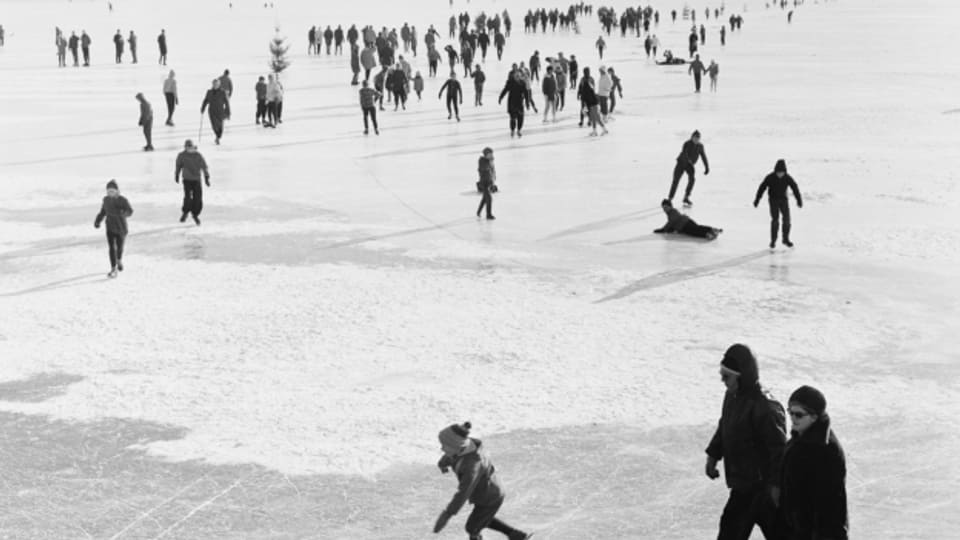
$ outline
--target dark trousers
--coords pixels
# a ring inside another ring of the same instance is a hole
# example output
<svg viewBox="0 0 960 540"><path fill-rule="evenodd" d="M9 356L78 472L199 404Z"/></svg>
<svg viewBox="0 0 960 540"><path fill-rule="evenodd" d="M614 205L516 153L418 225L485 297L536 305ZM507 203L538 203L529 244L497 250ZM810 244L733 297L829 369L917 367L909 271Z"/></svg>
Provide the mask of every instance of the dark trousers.
<svg viewBox="0 0 960 540"><path fill-rule="evenodd" d="M277 103L272 101L266 103L266 115L265 122L273 124L276 124L277 111L276 108Z"/></svg>
<svg viewBox="0 0 960 540"><path fill-rule="evenodd" d="M706 238L714 231L713 227L700 225L691 219L679 230L680 233L686 235L699 238Z"/></svg>
<svg viewBox="0 0 960 540"><path fill-rule="evenodd" d="M71 49L71 53L73 60L73 65L75 66L79 66L78 53L77 49Z"/></svg>
<svg viewBox="0 0 960 540"><path fill-rule="evenodd" d="M376 107L372 106L368 107L362 107L365 132L367 132L369 128L368 123L368 117L372 121L375 131L378 131L378 127L376 111Z"/></svg>
<svg viewBox="0 0 960 540"><path fill-rule="evenodd" d="M539 67L535 68L531 68L531 81L534 80L540 80Z"/></svg>
<svg viewBox="0 0 960 540"><path fill-rule="evenodd" d="M605 116L608 114L608 96L598 96L599 105L601 114Z"/></svg>
<svg viewBox="0 0 960 540"><path fill-rule="evenodd" d="M282 122L283 100L275 102L275 119L277 123Z"/></svg>
<svg viewBox="0 0 960 540"><path fill-rule="evenodd" d="M132 63L136 64L138 61L137 56L137 52L135 47L131 47L130 51L131 53L132 59Z"/></svg>
<svg viewBox="0 0 960 540"><path fill-rule="evenodd" d="M159 64L166 65L167 55L166 51L161 49L160 54L158 61Z"/></svg>
<svg viewBox="0 0 960 540"><path fill-rule="evenodd" d="M512 133L515 129L518 132L522 130L524 122L524 112L523 108L518 110L510 110L508 111L510 118L510 127Z"/></svg>
<svg viewBox="0 0 960 540"><path fill-rule="evenodd" d="M502 59L503 47L499 47L498 45L497 50L497 56L498 60L500 60Z"/></svg>
<svg viewBox="0 0 960 540"><path fill-rule="evenodd" d="M609 99L609 112L612 114L614 111L616 104L616 96L615 92L611 92Z"/></svg>
<svg viewBox="0 0 960 540"><path fill-rule="evenodd" d="M782 218L782 233L784 242L789 242L790 238L791 225L790 210L789 204L787 199L778 200L770 199L769 204L771 218L770 231L771 245L777 241L778 231Z"/></svg>
<svg viewBox="0 0 960 540"><path fill-rule="evenodd" d="M701 88L702 76L699 72L694 72L694 76L695 88L696 92L699 92Z"/></svg>
<svg viewBox="0 0 960 540"><path fill-rule="evenodd" d="M565 89L563 88L558 88L558 93L557 97L558 101L558 106L559 110L563 110L565 103Z"/></svg>
<svg viewBox="0 0 960 540"><path fill-rule="evenodd" d="M152 118L142 123L143 133L145 137L147 147L152 148L152 123L153 121Z"/></svg>
<svg viewBox="0 0 960 540"><path fill-rule="evenodd" d="M524 534L520 531L508 525L495 516L502 506L503 500L501 499L498 503L487 506L474 506L472 511L466 522L465 529L471 540L476 540L482 538L481 534L484 529L490 529L501 533L511 538L519 537Z"/></svg>
<svg viewBox="0 0 960 540"><path fill-rule="evenodd" d="M266 120L267 106L265 99L258 99L257 102L256 115L255 120L258 124L262 120Z"/></svg>
<svg viewBox="0 0 960 540"><path fill-rule="evenodd" d="M429 63L429 68L428 75L431 76L436 76L437 73L438 63L436 60L430 60Z"/></svg>
<svg viewBox="0 0 960 540"><path fill-rule="evenodd" d="M492 217L492 204L491 183L482 182L480 183L482 197L481 202L477 210L477 216L479 216L485 207L486 209L486 217Z"/></svg>
<svg viewBox="0 0 960 540"><path fill-rule="evenodd" d="M165 93L166 104L167 106L168 116L166 122L171 124L172 120L172 116L175 110L176 102L176 96L172 93Z"/></svg>
<svg viewBox="0 0 960 540"><path fill-rule="evenodd" d="M371 70L370 68L364 68L365 70L365 80L368 81L370 76Z"/></svg>
<svg viewBox="0 0 960 540"><path fill-rule="evenodd" d="M122 62L122 56L123 52L122 48L117 47L119 48L116 48L115 60L118 64Z"/></svg>
<svg viewBox="0 0 960 540"><path fill-rule="evenodd" d="M108 244L110 264L112 268L116 268L118 263L122 261L123 252L125 240L125 235L114 233L107 231L106 235Z"/></svg>
<svg viewBox="0 0 960 540"><path fill-rule="evenodd" d="M458 103L456 95L448 95L446 102L448 113L450 115L456 114L457 118L459 118L459 112Z"/></svg>
<svg viewBox="0 0 960 540"><path fill-rule="evenodd" d="M720 522L720 527L717 540L749 540L755 525L759 525L764 536L768 540L780 540L775 532L776 516L776 509L771 498L764 488L760 487L754 490L746 491L731 490L728 501L724 509Z"/></svg>
<svg viewBox="0 0 960 540"><path fill-rule="evenodd" d="M200 180L183 180L183 185L184 195L182 207L182 213L191 213L194 218L198 218L203 208L202 191L202 184Z"/></svg>
<svg viewBox="0 0 960 540"><path fill-rule="evenodd" d="M210 115L209 118L211 126L215 135L217 139L221 139L223 132L223 118L218 116Z"/></svg>
<svg viewBox="0 0 960 540"><path fill-rule="evenodd" d="M668 199L672 200L676 193L680 179L686 172L688 179L685 194L685 198L689 198L695 185L695 172L693 164L685 163L678 161L674 169L672 182Z"/></svg>
<svg viewBox="0 0 960 540"><path fill-rule="evenodd" d="M90 52L89 47L82 47L82 52L85 66L89 66L90 60Z"/></svg>
<svg viewBox="0 0 960 540"><path fill-rule="evenodd" d="M483 89L482 85L480 86L476 86L475 84L475 106L481 106L482 104L482 95Z"/></svg>

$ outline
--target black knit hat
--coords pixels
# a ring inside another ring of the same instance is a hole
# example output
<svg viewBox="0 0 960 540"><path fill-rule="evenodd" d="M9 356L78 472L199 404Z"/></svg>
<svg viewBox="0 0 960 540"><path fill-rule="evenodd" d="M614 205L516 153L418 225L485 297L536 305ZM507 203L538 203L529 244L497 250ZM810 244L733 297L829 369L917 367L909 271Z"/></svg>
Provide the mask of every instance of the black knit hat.
<svg viewBox="0 0 960 540"><path fill-rule="evenodd" d="M819 416L824 415L827 404L825 397L820 391L813 387L804 385L800 387L791 394L788 404L796 404Z"/></svg>
<svg viewBox="0 0 960 540"><path fill-rule="evenodd" d="M787 171L787 167L784 159L780 159L776 162L774 171L777 172L781 172L786 173Z"/></svg>
<svg viewBox="0 0 960 540"><path fill-rule="evenodd" d="M113 179L111 179L106 185L106 189L112 189L119 190L117 182Z"/></svg>
<svg viewBox="0 0 960 540"><path fill-rule="evenodd" d="M753 358L753 353L746 345L740 344L734 344L728 348L722 360L721 365L729 370L742 374L745 363L749 360Z"/></svg>

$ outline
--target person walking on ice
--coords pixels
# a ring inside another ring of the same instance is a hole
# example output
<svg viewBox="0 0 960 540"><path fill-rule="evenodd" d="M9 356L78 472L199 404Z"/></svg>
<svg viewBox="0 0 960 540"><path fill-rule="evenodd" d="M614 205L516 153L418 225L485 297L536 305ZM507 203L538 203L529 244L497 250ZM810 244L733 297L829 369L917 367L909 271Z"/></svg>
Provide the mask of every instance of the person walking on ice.
<svg viewBox="0 0 960 540"><path fill-rule="evenodd" d="M140 115L138 125L142 127L146 143L143 149L145 151L153 151L152 140L153 110L150 103L147 101L142 93L138 93L134 96L138 101L140 105Z"/></svg>
<svg viewBox="0 0 960 540"><path fill-rule="evenodd" d="M700 93L701 88L702 76L707 70L700 58L698 53L690 64L688 70L688 74L693 74L695 85L695 92Z"/></svg>
<svg viewBox="0 0 960 540"><path fill-rule="evenodd" d="M715 432L706 450L705 474L713 481L720 476L716 466L722 459L729 497L720 519L718 540L746 540L750 537L755 525L759 525L766 540L778 539L775 529L776 511L780 495L780 468L786 441L784 407L763 390L759 382L757 361L749 347L734 343L725 353L720 366L720 376L726 388L721 415Z"/></svg>
<svg viewBox="0 0 960 540"><path fill-rule="evenodd" d="M669 200L664 199L661 204L662 209L666 215L668 220L666 224L662 227L653 231L655 234L662 234L677 233L697 238L702 238L708 240L714 240L723 230L715 227L700 225L686 215L675 209Z"/></svg>
<svg viewBox="0 0 960 540"><path fill-rule="evenodd" d="M179 184L182 171L184 195L180 223L185 222L188 215L192 215L195 225L200 225L199 216L203 208L201 173L207 187L210 187L210 174L203 156L198 151L192 140L187 139L184 144L184 150L176 157L175 182Z"/></svg>
<svg viewBox="0 0 960 540"><path fill-rule="evenodd" d="M694 131L689 140L685 142L677 158L670 190L668 200L672 201L676 193L680 178L686 173L688 177L683 203L688 206L693 206L690 197L695 184L695 166L698 160L702 157L704 165L704 175L709 175L709 163L703 145L700 141L701 137L700 131Z"/></svg>
<svg viewBox="0 0 960 540"><path fill-rule="evenodd" d="M165 125L170 126L174 126L172 119L173 114L177 105L179 104L177 86L177 82L175 78L175 73L172 69L169 73L168 78L164 80L163 88L168 114Z"/></svg>
<svg viewBox="0 0 960 540"><path fill-rule="evenodd" d="M790 210L787 189L790 188L797 202L798 209L803 207L801 194L795 181L787 172L785 160L781 159L775 163L774 172L766 176L759 186L754 202L754 207L757 208L764 193L767 190L771 217L770 230L770 249L775 249L781 217L782 219L782 239L785 246L792 248L794 245L790 239L791 225Z"/></svg>
<svg viewBox="0 0 960 540"><path fill-rule="evenodd" d="M602 62L603 58L603 53L606 46L605 41L601 35L596 42L595 45L598 50L599 54L599 58Z"/></svg>
<svg viewBox="0 0 960 540"><path fill-rule="evenodd" d="M479 219L482 212L486 207L486 218L493 221L495 218L492 214L492 196L496 179L496 171L494 161L493 150L489 147L485 147L478 161L478 167L479 179L477 186L482 195L482 199L476 214Z"/></svg>
<svg viewBox="0 0 960 540"><path fill-rule="evenodd" d="M201 107L201 115L205 112L209 105L209 119L216 138L215 143L219 145L223 133L224 121L229 119L231 115L230 110L229 100L225 92L221 88L221 83L220 79L213 79L211 88L207 91Z"/></svg>
<svg viewBox="0 0 960 540"><path fill-rule="evenodd" d="M449 78L440 88L438 94L438 100L442 97L444 90L447 92L446 105L448 112L448 121L456 114L456 118L458 122L460 121L458 104L462 105L463 94L461 86L457 78L455 71L451 70Z"/></svg>
<svg viewBox="0 0 960 540"><path fill-rule="evenodd" d="M434 526L434 533L441 533L451 518L458 513L467 502L473 503L473 509L464 526L470 540L482 540L482 530L489 529L502 533L509 540L529 540L533 535L514 528L496 517L505 501L505 494L496 475L495 467L486 453L481 440L470 437L471 424L467 422L463 424L454 424L440 431L439 438L444 456L438 461L438 466L444 475L451 470L456 474L458 481L458 490L448 505L441 513Z"/></svg>
<svg viewBox="0 0 960 540"><path fill-rule="evenodd" d="M711 92L716 92L717 88L717 79L719 71L719 67L716 61L712 60L708 68L707 67L707 72L710 78L710 88Z"/></svg>
<svg viewBox="0 0 960 540"><path fill-rule="evenodd" d="M133 211L129 201L124 197L120 195L117 182L112 179L106 185L107 195L103 198L101 208L94 221L94 227L99 228L102 222L106 219L106 234L108 245L111 270L108 274L109 279L117 277L117 272L124 269L122 261L125 239L128 233L127 223L126 219L132 215Z"/></svg>
<svg viewBox="0 0 960 540"><path fill-rule="evenodd" d="M376 103L378 99L382 98L382 94L377 90L369 88L369 82L365 80L361 82L362 87L359 91L359 98L363 116L364 126L364 135L368 135L369 129L368 123L371 119L374 127L375 134L379 136L379 132L376 111L377 113Z"/></svg>

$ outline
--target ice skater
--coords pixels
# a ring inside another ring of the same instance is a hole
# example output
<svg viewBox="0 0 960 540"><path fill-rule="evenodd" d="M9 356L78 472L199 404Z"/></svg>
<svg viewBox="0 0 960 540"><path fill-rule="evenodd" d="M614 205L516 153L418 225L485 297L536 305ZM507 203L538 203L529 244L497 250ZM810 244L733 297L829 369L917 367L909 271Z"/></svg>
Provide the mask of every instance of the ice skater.
<svg viewBox="0 0 960 540"><path fill-rule="evenodd" d="M129 46L133 64L138 64L137 51L137 42L138 40L136 34L131 29L129 36L127 40Z"/></svg>
<svg viewBox="0 0 960 540"><path fill-rule="evenodd" d="M181 223L185 222L188 215L192 215L194 221L198 227L201 223L199 217L203 207L201 176L207 187L210 187L210 174L204 159L192 141L187 139L184 144L184 150L176 157L175 182L179 184L182 172L184 194L180 219Z"/></svg>
<svg viewBox="0 0 960 540"><path fill-rule="evenodd" d="M786 447L783 459L781 478L780 512L784 517L788 538L805 540L822 539L846 540L848 536L848 516L845 484L846 468L844 451L831 426L831 420L826 410L826 399L820 391L810 386L801 386L789 397L788 408L792 423L792 436Z"/></svg>
<svg viewBox="0 0 960 540"><path fill-rule="evenodd" d="M707 67L707 72L710 78L710 88L711 92L716 92L717 88L717 80L719 72L719 67L716 61L712 60L708 68Z"/></svg>
<svg viewBox="0 0 960 540"><path fill-rule="evenodd" d="M159 57L158 64L166 65L167 57L167 51L168 53L165 31L164 29L161 29L161 33L159 34L157 39L159 51Z"/></svg>
<svg viewBox="0 0 960 540"><path fill-rule="evenodd" d="M535 112L538 112L535 105L531 99L528 88L522 79L522 71L518 69L511 74L499 96L498 104L502 104L503 98L506 97L508 102L507 111L509 115L511 136L522 137L522 130L524 122L524 118L525 108L533 108Z"/></svg>
<svg viewBox="0 0 960 540"><path fill-rule="evenodd" d="M695 88L695 93L700 93L701 89L702 76L707 70L706 68L700 59L699 54L696 54L693 61L690 64L688 70L688 74L692 74L694 78Z"/></svg>
<svg viewBox="0 0 960 540"><path fill-rule="evenodd" d="M172 69L168 74L168 78L164 80L163 88L168 114L165 125L170 126L174 126L172 117L176 107L179 103L178 97L177 82L175 78L175 73Z"/></svg>
<svg viewBox="0 0 960 540"><path fill-rule="evenodd" d="M140 115L138 123L142 128L146 143L143 149L145 151L153 151L152 138L153 113L151 104L146 99L142 93L138 93L134 96L138 101L140 105Z"/></svg>
<svg viewBox="0 0 960 540"><path fill-rule="evenodd" d="M267 86L265 78L263 76L259 76L256 84L255 85L256 109L255 114L255 125L261 125L261 120L265 125L267 122L267 103L266 99L267 95Z"/></svg>
<svg viewBox="0 0 960 540"><path fill-rule="evenodd" d="M780 494L780 466L786 442L784 407L763 390L759 382L757 361L750 349L743 344L733 344L726 352L720 364L720 375L726 389L718 425L706 450L705 474L712 480L719 478L718 462L723 459L726 484L729 489L729 496L719 524L718 540L742 540L750 538L754 525L759 525L766 539L773 540L780 537L775 535L776 508Z"/></svg>
<svg viewBox="0 0 960 540"><path fill-rule="evenodd" d="M785 160L781 159L775 163L774 172L766 176L758 188L754 202L754 208L758 207L764 192L768 190L768 198L771 218L770 229L770 248L775 249L781 218L782 220L782 239L785 246L792 248L794 245L790 239L791 225L790 210L787 189L790 188L797 202L798 208L802 208L803 204L799 189L795 181L787 172Z"/></svg>
<svg viewBox="0 0 960 540"><path fill-rule="evenodd" d="M115 46L115 63L119 64L122 63L122 58L124 46L124 39L119 28L113 38Z"/></svg>
<svg viewBox="0 0 960 540"><path fill-rule="evenodd" d="M362 87L359 91L359 98L363 116L364 126L364 135L367 135L369 131L368 118L372 121L374 128L375 134L379 136L379 132L376 113L377 109L376 104L377 100L382 98L382 94L376 90L369 88L369 84L366 80L361 83Z"/></svg>
<svg viewBox="0 0 960 540"><path fill-rule="evenodd" d="M482 106L482 97L484 85L486 80L486 76L481 69L480 64L477 64L471 76L474 80L475 96L475 106Z"/></svg>
<svg viewBox="0 0 960 540"><path fill-rule="evenodd" d="M111 270L108 274L109 279L117 277L117 272L124 269L122 260L125 241L128 231L126 219L132 215L133 211L131 206L127 199L119 194L118 183L112 179L106 185L107 195L103 198L101 208L94 221L95 228L99 228L101 223L106 219L106 232Z"/></svg>
<svg viewBox="0 0 960 540"><path fill-rule="evenodd" d="M460 121L458 104L462 105L463 94L461 86L457 78L455 71L451 70L449 78L440 88L438 95L439 100L442 96L445 89L446 91L446 105L448 112L448 121L456 114L456 118L458 122Z"/></svg>
<svg viewBox="0 0 960 540"><path fill-rule="evenodd" d="M595 44L599 54L599 58L602 62L604 49L606 48L606 43L601 34Z"/></svg>
<svg viewBox="0 0 960 540"><path fill-rule="evenodd" d="M470 540L482 540L482 531L487 528L501 533L511 540L528 540L533 536L512 527L496 517L504 502L505 494L496 475L495 468L483 448L480 440L470 437L471 424L467 422L463 424L454 424L440 431L439 438L444 456L438 461L438 466L443 474L451 470L456 474L458 481L458 490L447 507L441 512L434 527L434 532L439 533L444 529L451 517L457 514L467 502L473 503L473 509L467 520L465 528Z"/></svg>
<svg viewBox="0 0 960 540"><path fill-rule="evenodd" d="M496 174L493 151L489 146L483 149L482 154L478 161L478 167L479 179L477 186L482 195L482 199L476 214L479 219L482 212L486 207L486 218L493 221L495 218L492 213L492 194L495 190Z"/></svg>
<svg viewBox="0 0 960 540"><path fill-rule="evenodd" d="M660 234L677 233L697 238L702 238L708 240L714 240L723 230L715 227L700 225L686 215L673 207L670 200L664 199L660 205L667 217L667 223L662 227L654 230L653 233Z"/></svg>
<svg viewBox="0 0 960 540"><path fill-rule="evenodd" d="M698 160L702 157L704 165L704 175L708 175L710 170L708 160L701 139L701 135L699 131L694 131L689 140L685 142L677 158L670 190L668 200L672 201L676 193L680 178L686 173L688 177L683 203L687 206L692 206L693 202L689 199L695 184L695 166Z"/></svg>
<svg viewBox="0 0 960 540"><path fill-rule="evenodd" d="M208 115L215 137L215 143L219 146L224 129L224 121L230 119L230 109L229 100L226 94L221 88L221 84L220 79L212 79L211 88L207 91L201 107L201 115L209 109Z"/></svg>
<svg viewBox="0 0 960 540"><path fill-rule="evenodd" d="M422 101L422 92L424 89L424 80L420 72L416 71L413 81L414 92L415 91L417 95L418 101Z"/></svg>
<svg viewBox="0 0 960 540"><path fill-rule="evenodd" d="M557 103L557 81L554 75L554 65L548 65L544 76L541 85L542 92L544 96L544 110L543 123L548 123L548 117L552 112L552 120L556 123Z"/></svg>
<svg viewBox="0 0 960 540"><path fill-rule="evenodd" d="M90 67L90 45L92 44L92 40L87 33L83 30L81 35L80 40L81 49L84 61L84 67Z"/></svg>

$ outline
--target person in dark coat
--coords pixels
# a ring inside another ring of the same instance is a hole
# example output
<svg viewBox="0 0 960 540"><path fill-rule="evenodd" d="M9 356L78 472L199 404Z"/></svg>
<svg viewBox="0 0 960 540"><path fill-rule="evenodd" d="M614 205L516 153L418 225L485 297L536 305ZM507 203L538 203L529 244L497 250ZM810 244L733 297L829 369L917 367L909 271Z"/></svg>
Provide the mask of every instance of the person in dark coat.
<svg viewBox="0 0 960 540"><path fill-rule="evenodd" d="M78 54L79 40L74 31L68 41L68 46L71 52L73 59L73 66L78 68L79 64Z"/></svg>
<svg viewBox="0 0 960 540"><path fill-rule="evenodd" d="M723 230L715 227L700 225L692 219L674 208L669 200L665 199L661 202L661 207L667 217L667 223L663 226L653 231L655 234L665 234L674 233L683 234L688 236L710 240L714 240Z"/></svg>
<svg viewBox="0 0 960 540"><path fill-rule="evenodd" d="M458 122L460 121L459 114L459 105L462 105L463 94L461 85L455 73L452 69L449 77L440 88L438 94L438 100L442 97L444 90L447 90L446 99L446 105L448 112L448 121L455 114Z"/></svg>
<svg viewBox="0 0 960 540"><path fill-rule="evenodd" d="M443 474L451 470L456 474L458 481L458 490L450 502L437 519L434 529L434 533L439 533L445 528L451 517L457 514L467 502L473 503L473 509L467 520L465 528L471 540L482 540L482 530L489 529L502 533L510 540L527 540L532 536L512 527L496 517L505 499L505 493L497 477L495 467L484 450L481 441L470 437L471 423L449 425L438 434L444 456L438 461L438 466Z"/></svg>
<svg viewBox="0 0 960 540"><path fill-rule="evenodd" d="M199 216L203 208L201 174L207 187L210 187L210 174L206 162L192 141L187 139L184 145L184 150L176 157L175 182L179 184L182 173L184 194L180 222L185 222L187 216L191 214L196 225L200 225Z"/></svg>
<svg viewBox="0 0 960 540"><path fill-rule="evenodd" d="M683 201L684 205L693 205L690 196L695 184L695 166L698 160L702 157L704 164L704 175L708 175L710 170L708 160L703 146L701 142L701 135L699 131L694 131L689 140L685 142L677 158L668 199L672 201L676 193L680 178L686 173L688 178L685 194Z"/></svg>
<svg viewBox="0 0 960 540"><path fill-rule="evenodd" d="M108 244L111 270L107 277L115 278L118 271L123 271L123 265L122 260L125 241L128 231L126 218L130 217L133 211L127 199L119 194L119 189L116 180L110 180L106 185L107 194L103 199L101 208L94 221L95 228L99 228L101 223L106 219L106 233Z"/></svg>
<svg viewBox="0 0 960 540"><path fill-rule="evenodd" d="M165 33L165 30L162 29L157 39L159 50L159 58L158 63L166 66L167 54L167 45Z"/></svg>
<svg viewBox="0 0 960 540"><path fill-rule="evenodd" d="M699 94L701 89L702 75L706 72L706 68L700 59L699 55L698 53L688 67L688 74L693 74L695 85L695 92Z"/></svg>
<svg viewBox="0 0 960 540"><path fill-rule="evenodd" d="M257 105L255 115L255 124L260 125L262 119L264 123L268 123L267 114L267 105L266 101L267 93L267 85L264 77L259 75L258 81L255 85L255 93Z"/></svg>
<svg viewBox="0 0 960 540"><path fill-rule="evenodd" d="M81 35L80 40L81 50L83 55L84 63L85 68L90 66L90 45L92 44L92 40L89 36L84 30Z"/></svg>
<svg viewBox="0 0 960 540"><path fill-rule="evenodd" d="M135 33L131 29L127 42L128 42L132 58L132 63L134 64L138 63L137 52L137 37Z"/></svg>
<svg viewBox="0 0 960 540"><path fill-rule="evenodd" d="M407 90L408 80L406 75L401 66L397 64L390 74L387 84L393 94L394 98L395 111L401 106L405 111L405 105L407 98Z"/></svg>
<svg viewBox="0 0 960 540"><path fill-rule="evenodd" d="M711 479L718 479L717 463L723 460L726 483L730 491L720 522L718 540L748 540L755 525L759 525L764 536L769 540L775 539L776 511L780 496L780 468L786 441L784 412L782 406L762 390L759 382L757 361L750 349L743 344L735 344L726 351L720 366L720 375L727 389L718 426L706 450L706 475Z"/></svg>
<svg viewBox="0 0 960 540"><path fill-rule="evenodd" d="M775 163L774 172L766 176L759 187L754 202L754 208L758 206L764 192L768 190L768 198L771 218L770 231L770 248L775 249L780 221L782 215L783 244L788 247L794 247L790 239L791 225L790 210L787 189L791 188L799 209L803 207L802 197L795 181L787 172L785 160L781 159Z"/></svg>
<svg viewBox="0 0 960 540"><path fill-rule="evenodd" d="M482 155L478 161L478 171L479 175L478 188L482 194L482 199L477 211L477 218L481 216L482 211L486 208L486 218L493 221L495 218L492 214L492 194L496 178L496 170L494 164L494 157L492 148L487 147L482 151Z"/></svg>
<svg viewBox="0 0 960 540"><path fill-rule="evenodd" d="M209 119L216 138L215 143L219 145L223 134L224 120L228 120L231 116L230 111L229 100L226 94L220 87L221 83L219 78L212 81L212 87L207 91L201 107L201 113L203 114L209 106Z"/></svg>
<svg viewBox="0 0 960 540"><path fill-rule="evenodd" d="M119 65L122 61L122 57L124 46L124 40L119 28L113 38L115 46L115 62Z"/></svg>
<svg viewBox="0 0 960 540"><path fill-rule="evenodd" d="M530 98L530 94L525 83L521 80L522 74L519 68L511 74L499 96L498 103L502 103L504 96L508 99L507 110L510 120L511 138L515 135L522 138L522 130L524 122L524 118L525 108L533 108L535 112L538 112L534 104Z"/></svg>
<svg viewBox="0 0 960 540"><path fill-rule="evenodd" d="M801 386L791 396L787 405L792 422L792 436L786 447L782 464L780 509L786 526L783 537L787 540L848 540L848 519L845 483L846 469L844 451L831 427L831 420L826 411L826 399L820 391L810 386Z"/></svg>
<svg viewBox="0 0 960 540"><path fill-rule="evenodd" d="M359 83L358 77L361 69L360 62L360 54L359 47L355 41L350 44L351 52L350 59L351 69L353 73L353 77L351 81L351 85L358 85Z"/></svg>
<svg viewBox="0 0 960 540"><path fill-rule="evenodd" d="M145 151L152 151L155 149L152 145L152 136L153 114L151 104L147 101L142 93L137 93L135 97L138 101L140 105L140 115L138 125L142 127L146 142L146 144L143 149Z"/></svg>

